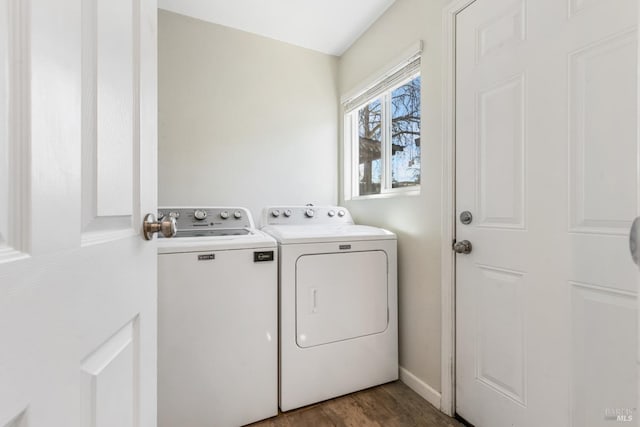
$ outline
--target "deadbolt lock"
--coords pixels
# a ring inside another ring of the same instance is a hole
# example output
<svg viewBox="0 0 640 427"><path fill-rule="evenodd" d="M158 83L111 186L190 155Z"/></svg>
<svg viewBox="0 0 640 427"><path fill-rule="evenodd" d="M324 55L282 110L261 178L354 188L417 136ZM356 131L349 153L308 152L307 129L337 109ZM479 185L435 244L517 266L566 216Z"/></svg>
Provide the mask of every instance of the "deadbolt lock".
<svg viewBox="0 0 640 427"><path fill-rule="evenodd" d="M462 224L467 225L471 223L473 218L473 217L470 211L462 211L459 217Z"/></svg>

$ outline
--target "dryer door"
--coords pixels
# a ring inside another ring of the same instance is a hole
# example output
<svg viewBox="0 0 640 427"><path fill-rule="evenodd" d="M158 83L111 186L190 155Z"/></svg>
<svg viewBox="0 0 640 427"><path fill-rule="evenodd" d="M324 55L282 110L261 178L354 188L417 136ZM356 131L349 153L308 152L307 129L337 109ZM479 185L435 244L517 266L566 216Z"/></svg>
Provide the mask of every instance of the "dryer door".
<svg viewBox="0 0 640 427"><path fill-rule="evenodd" d="M373 251L304 255L298 258L296 265L296 340L299 347L311 347L383 332L388 326L388 261L386 253L380 250Z"/></svg>

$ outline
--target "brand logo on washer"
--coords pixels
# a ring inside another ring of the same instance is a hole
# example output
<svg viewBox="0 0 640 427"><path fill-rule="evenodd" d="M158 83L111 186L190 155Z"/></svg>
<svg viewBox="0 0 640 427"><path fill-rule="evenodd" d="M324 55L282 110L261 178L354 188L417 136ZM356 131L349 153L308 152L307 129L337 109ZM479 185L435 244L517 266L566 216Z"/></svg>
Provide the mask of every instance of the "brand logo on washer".
<svg viewBox="0 0 640 427"><path fill-rule="evenodd" d="M349 244L342 244L344 245L339 245L339 249L342 250L350 250L352 246Z"/></svg>
<svg viewBox="0 0 640 427"><path fill-rule="evenodd" d="M254 262L261 262L274 261L274 251L261 251L257 252L254 252Z"/></svg>
<svg viewBox="0 0 640 427"><path fill-rule="evenodd" d="M198 260L201 261L210 260L214 260L215 258L215 254L211 253L212 254L208 254L198 255Z"/></svg>

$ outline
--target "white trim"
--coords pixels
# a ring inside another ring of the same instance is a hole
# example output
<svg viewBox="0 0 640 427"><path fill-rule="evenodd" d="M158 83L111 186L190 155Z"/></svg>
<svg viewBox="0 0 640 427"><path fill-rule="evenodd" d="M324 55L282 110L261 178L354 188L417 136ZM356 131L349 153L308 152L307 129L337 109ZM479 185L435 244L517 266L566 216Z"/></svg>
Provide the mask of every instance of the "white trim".
<svg viewBox="0 0 640 427"><path fill-rule="evenodd" d="M456 69L455 56L456 15L476 0L455 0L443 10L443 97L442 101L443 109L442 135L443 135L442 168L441 257L441 403L440 410L451 417L455 414L455 258L451 248L452 243L455 238L455 84L455 73Z"/></svg>
<svg viewBox="0 0 640 427"><path fill-rule="evenodd" d="M9 0L7 14L8 56L8 143L9 179L8 198L8 230L6 243L0 246L0 262L8 262L26 258L31 250L31 230L29 221L24 219L31 217L31 88L31 2L22 0Z"/></svg>
<svg viewBox="0 0 640 427"><path fill-rule="evenodd" d="M637 394L636 403L640 406L640 315L638 318L637 330L638 344L636 354L636 379L637 383L636 388ZM637 71L637 82L640 82L640 45L638 46ZM637 87L637 102L638 110L640 113L640 84ZM640 122L637 122L636 137L638 142L640 140ZM638 279L638 275L636 275L636 282L638 295L640 295L640 282ZM637 2L638 10L637 21L640 22L640 0ZM637 308L640 313L640 296L637 300ZM640 114L636 113L638 119L640 118Z"/></svg>
<svg viewBox="0 0 640 427"><path fill-rule="evenodd" d="M353 162L354 156L352 144L350 142L353 137L353 116L344 114L341 108L342 128L342 140L339 148L342 156L341 172L342 174L342 200L350 200L353 194L354 194L352 172L353 174Z"/></svg>
<svg viewBox="0 0 640 427"><path fill-rule="evenodd" d="M401 381L432 405L437 408L441 408L441 395L439 392L406 369L400 366L399 375Z"/></svg>
<svg viewBox="0 0 640 427"><path fill-rule="evenodd" d="M381 133L382 137L381 144L381 162L382 166L381 177L381 184L380 193L383 193L392 188L392 172L391 168L392 146L392 127L391 108L390 104L391 100L390 91L393 89L389 89L381 95L382 109L382 120L381 122L384 126ZM356 146L358 139L351 140L352 145Z"/></svg>
<svg viewBox="0 0 640 427"><path fill-rule="evenodd" d="M423 44L422 40L418 40L403 52L385 65L385 66L365 79L358 85L341 96L340 101L341 105L344 105L348 100L353 99L366 91L385 78L393 74L404 67L407 61L422 53L423 49Z"/></svg>
<svg viewBox="0 0 640 427"><path fill-rule="evenodd" d="M379 199L390 198L394 197L405 196L419 196L421 191L419 183L418 185L406 187L397 188L393 189L389 189L384 192L373 194L358 196L353 196L350 198L344 200L356 200Z"/></svg>

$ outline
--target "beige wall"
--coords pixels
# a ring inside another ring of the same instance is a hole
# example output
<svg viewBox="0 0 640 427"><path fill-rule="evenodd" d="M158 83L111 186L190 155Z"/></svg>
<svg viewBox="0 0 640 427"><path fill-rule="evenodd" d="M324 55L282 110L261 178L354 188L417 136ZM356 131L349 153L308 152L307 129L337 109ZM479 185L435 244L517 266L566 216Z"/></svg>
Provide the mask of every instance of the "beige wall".
<svg viewBox="0 0 640 427"><path fill-rule="evenodd" d="M399 238L399 297L400 365L432 388L441 391L440 358L440 262L441 156L441 16L445 0L397 0L387 11L339 60L339 94L344 95L397 57L418 40L424 40L422 63L422 187L420 196L410 196L342 202L349 208L357 222L380 226L396 232Z"/></svg>
<svg viewBox="0 0 640 427"><path fill-rule="evenodd" d="M161 10L159 18L159 205L175 204L190 205L240 205L249 207L256 217L266 204L299 203L336 204L338 195L338 129L337 58L255 35Z"/></svg>

